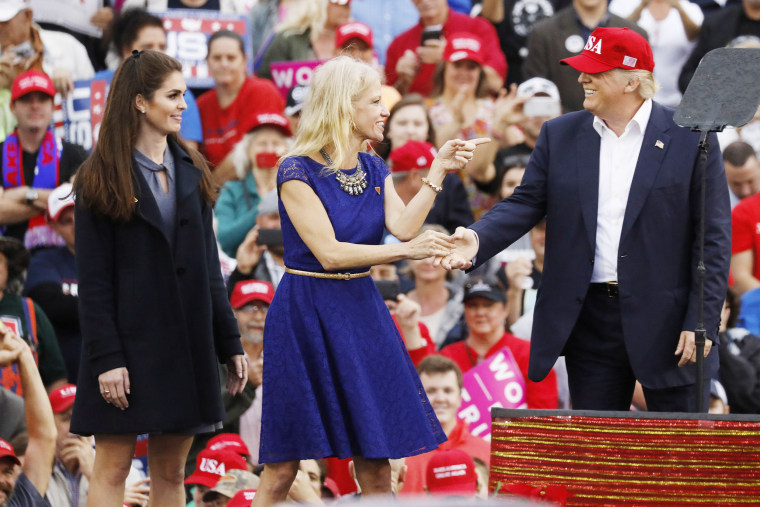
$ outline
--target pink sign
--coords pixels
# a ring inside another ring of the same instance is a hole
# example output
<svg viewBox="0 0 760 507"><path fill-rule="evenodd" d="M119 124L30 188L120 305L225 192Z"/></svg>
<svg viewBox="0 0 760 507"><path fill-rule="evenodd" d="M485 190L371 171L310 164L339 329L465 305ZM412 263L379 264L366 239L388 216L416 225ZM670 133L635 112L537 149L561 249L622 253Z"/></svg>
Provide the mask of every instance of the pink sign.
<svg viewBox="0 0 760 507"><path fill-rule="evenodd" d="M284 98L286 98L289 91L294 85L309 85L314 71L323 61L313 60L311 61L294 61L272 62L270 66L271 77L273 82Z"/></svg>
<svg viewBox="0 0 760 507"><path fill-rule="evenodd" d="M491 407L514 408L527 408L525 382L520 370L509 349L506 347L464 374L463 379L462 405L457 417L468 423L471 434L490 441L491 431L491 418L490 411Z"/></svg>

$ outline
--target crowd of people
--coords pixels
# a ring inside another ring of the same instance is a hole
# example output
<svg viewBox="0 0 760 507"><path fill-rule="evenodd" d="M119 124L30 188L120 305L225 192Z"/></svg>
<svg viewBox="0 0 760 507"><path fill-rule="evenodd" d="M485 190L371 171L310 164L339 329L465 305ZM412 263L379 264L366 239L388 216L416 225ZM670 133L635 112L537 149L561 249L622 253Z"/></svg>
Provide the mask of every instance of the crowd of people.
<svg viewBox="0 0 760 507"><path fill-rule="evenodd" d="M630 277L624 259L666 249L652 239L661 233L676 243L686 233L674 225L688 210L668 203L645 209L613 246L599 242L625 210L615 178L580 180L572 196L564 195L566 181L550 169L573 157L600 157L592 142L559 135L560 129L597 134L609 163L635 168L608 147L631 130L616 130L605 114L631 98L613 96L597 76L607 55L600 38L623 32L621 44L648 44L629 67L650 71L658 84L636 98L648 105L646 122L678 106L702 56L717 47L760 48L760 0L177 0L104 0L85 30L56 22L45 9L59 0L0 0L0 232L0 505L223 505L262 506L281 499L310 503L377 493L488 497L489 444L459 418L469 371L507 349L525 385L524 409L601 408L577 386L609 382L587 375L586 355L570 347L595 338L596 325L573 327L577 316L621 336L631 331L617 297L649 299L635 314L642 326L657 321L657 333L673 328L681 360L653 361L655 344L627 354L632 398L610 394L625 410L695 410L652 394L687 370L688 330L662 312L688 302L683 273L674 256L653 258L650 275ZM749 124L711 136L715 227L730 219L730 280L708 284L724 302L719 328L707 330L710 412L760 414L760 106ZM186 88L180 64L167 55L166 9L208 10L245 17L249 37L222 28L208 37L206 59L213 88ZM54 112L79 80L105 78L111 81L106 115L93 153L56 135ZM330 61L323 84L298 84L283 94L273 80L272 63ZM577 220L598 182L600 203L597 252L579 252L586 232ZM553 295L574 290L588 270L572 321L564 321ZM585 107L610 128L555 120ZM673 175L670 188L654 187L662 202L691 195ZM357 386L332 386L340 375L358 370L377 378ZM414 426L403 438L376 437L401 417ZM650 150L672 156L685 140L661 136ZM717 250L706 262L718 279L728 264ZM297 435L312 418L326 427L320 435ZM383 404L389 390L403 402L397 414ZM339 272L341 292L330 288L323 272ZM401 343L372 342L371 334L401 336ZM139 434L149 434L150 452L139 456ZM654 295L647 277L670 286ZM599 317L613 312L622 314L622 324ZM603 251L619 252L614 270ZM360 361L341 352L359 346ZM351 111L335 97L355 98ZM556 282L564 262L569 281ZM329 178L311 178L321 166Z"/></svg>

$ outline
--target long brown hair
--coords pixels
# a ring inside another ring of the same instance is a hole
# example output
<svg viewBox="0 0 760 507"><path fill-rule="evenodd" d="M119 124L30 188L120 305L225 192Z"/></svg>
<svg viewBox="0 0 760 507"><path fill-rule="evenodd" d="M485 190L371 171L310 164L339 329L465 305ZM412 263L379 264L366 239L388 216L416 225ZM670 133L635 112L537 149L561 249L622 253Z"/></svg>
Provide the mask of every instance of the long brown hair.
<svg viewBox="0 0 760 507"><path fill-rule="evenodd" d="M80 204L117 221L127 221L135 214L135 183L133 177L132 158L140 127L140 121L135 99L139 93L149 102L171 72L181 72L182 66L177 60L161 52L145 50L125 59L118 68L111 83L97 145L93 152L78 170L74 185L74 191ZM214 197L208 165L201 154L187 146L177 134L167 135L190 155L195 166L202 171L200 189L202 197L210 203Z"/></svg>

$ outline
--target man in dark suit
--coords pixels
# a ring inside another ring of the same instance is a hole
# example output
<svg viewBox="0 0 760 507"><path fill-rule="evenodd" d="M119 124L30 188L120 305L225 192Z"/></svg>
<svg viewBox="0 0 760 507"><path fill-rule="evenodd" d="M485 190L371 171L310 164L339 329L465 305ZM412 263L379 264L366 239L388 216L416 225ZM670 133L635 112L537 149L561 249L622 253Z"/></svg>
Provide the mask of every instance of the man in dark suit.
<svg viewBox="0 0 760 507"><path fill-rule="evenodd" d="M454 234L459 248L440 262L446 267L468 267L472 258L477 266L527 232L539 219L546 217L546 249L543 276L536 301L532 336L529 378L537 382L545 377L559 355L565 355L573 409L628 410L636 379L643 385L649 411L696 411L695 332L697 311L697 233L701 179L695 171L699 135L674 125L672 111L650 100L655 91L652 50L644 38L627 28L598 28L591 34L582 53L562 61L582 72L578 80L584 90L584 111L570 113L545 123L521 184L510 197L497 204L481 221ZM706 164L705 309L707 380L718 361L715 353L707 355L717 335L720 310L725 294L730 254L730 209L725 175L716 138L710 137L711 150Z"/></svg>
<svg viewBox="0 0 760 507"><path fill-rule="evenodd" d="M558 60L578 55L584 49L584 42L596 27L628 27L646 37L646 32L635 23L608 12L608 0L573 0L571 5L560 10L554 15L536 24L527 41L528 53L523 63L522 73L524 79L535 77L544 77L555 83L559 90L563 111L568 112L582 109L584 97L577 85L578 73L576 69L557 65Z"/></svg>

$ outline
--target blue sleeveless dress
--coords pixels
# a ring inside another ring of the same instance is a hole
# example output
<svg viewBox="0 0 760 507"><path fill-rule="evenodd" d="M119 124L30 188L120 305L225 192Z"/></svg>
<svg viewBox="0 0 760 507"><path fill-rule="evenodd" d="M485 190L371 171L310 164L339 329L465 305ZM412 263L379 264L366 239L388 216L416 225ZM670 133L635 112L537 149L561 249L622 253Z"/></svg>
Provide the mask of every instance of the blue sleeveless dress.
<svg viewBox="0 0 760 507"><path fill-rule="evenodd" d="M262 421L259 461L263 463L326 457L400 458L434 450L446 437L429 402L397 329L371 277L348 280L323 279L286 273L280 283L267 315L264 334ZM307 157L286 158L279 167L277 185L293 179L307 183L321 200L331 221L338 241L379 245L384 231L384 184L388 171L381 159L362 153L360 157L369 184L362 195L353 196L342 191L334 175L323 173L324 166ZM283 235L285 265L290 268L315 272L325 271L299 236L280 200L279 206ZM369 267L364 267L341 272L364 272Z"/></svg>

